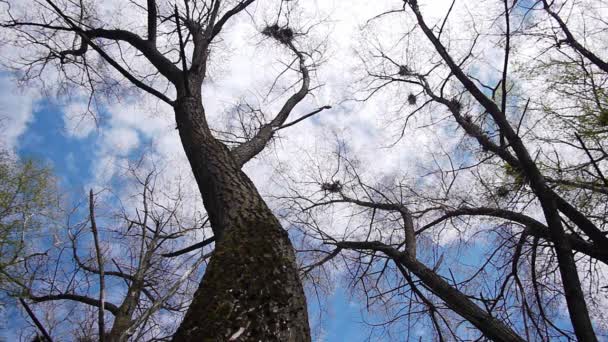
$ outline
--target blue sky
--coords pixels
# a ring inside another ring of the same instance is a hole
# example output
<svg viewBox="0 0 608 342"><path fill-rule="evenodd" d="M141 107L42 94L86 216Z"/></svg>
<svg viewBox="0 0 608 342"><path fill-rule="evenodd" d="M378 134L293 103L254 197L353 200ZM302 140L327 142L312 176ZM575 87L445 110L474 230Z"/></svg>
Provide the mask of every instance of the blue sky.
<svg viewBox="0 0 608 342"><path fill-rule="evenodd" d="M87 180L90 176L91 167L94 157L96 139L94 134L83 139L75 139L68 136L65 131L62 118L63 114L60 108L47 101L43 101L28 128L19 138L17 145L17 152L21 157L38 159L51 164L63 187L82 190Z"/></svg>

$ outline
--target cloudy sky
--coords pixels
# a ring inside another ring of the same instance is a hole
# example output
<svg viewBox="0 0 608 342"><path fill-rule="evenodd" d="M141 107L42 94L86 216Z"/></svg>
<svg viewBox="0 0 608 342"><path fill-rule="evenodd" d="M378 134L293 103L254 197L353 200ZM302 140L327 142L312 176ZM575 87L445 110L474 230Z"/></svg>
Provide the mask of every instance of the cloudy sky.
<svg viewBox="0 0 608 342"><path fill-rule="evenodd" d="M291 114L289 122L326 104L333 107L281 132L269 147L246 166L246 171L276 209L283 205L274 197L289 194L288 189L296 188L313 193L319 189L304 185L329 179L337 166L335 154L338 150L357 160L362 177L371 184L383 179L401 179L416 187L425 188L429 197L439 193L438 180L428 175L453 163L445 154L456 153L456 164L465 165L473 155L459 152L467 141L453 123L445 120L447 114L431 106L403 123L413 109L404 99L408 94L420 90L406 86L390 86L370 96L377 85L366 79L367 71L397 72L375 58L381 51L420 73L431 69L439 61L428 43L414 27L412 17L402 13L378 15L401 7L402 1L325 0L300 2L289 16L291 27L308 34L297 38L297 43L304 51L315 51L308 62L314 63L313 84L317 88ZM177 132L172 111L167 105L151 96L136 92L123 81L118 94L100 95L91 103L86 89L60 87L62 76L50 67L39 78L27 83L17 82L20 75L9 68L38 51L34 48L13 43L11 33L5 30L0 35L0 53L4 66L0 74L0 115L2 119L1 147L23 157L36 157L52 165L62 186L75 194L82 194L85 189L111 187L124 175L128 164L144 155L149 162L163 170L162 179L169 184L178 177L194 184ZM236 105L247 103L261 110L268 120L278 110L293 88L298 76L294 72L281 73L293 57L282 47L259 33L266 24L273 22L279 1L258 0L248 11L231 21L215 46L203 92L204 106L214 128L221 131L235 128ZM495 82L499 78L502 60L499 38L495 34L502 27L493 20L502 5L496 1L467 2L459 1L445 29L444 38L455 55L465 55L476 32L489 32L475 47L474 74L485 82ZM323 326L323 336L328 341L355 341L365 334L359 303L350 300L345 292L339 290L330 299L330 313ZM95 2L95 12L103 26L144 32L145 24L141 9L122 0ZM422 10L430 25L439 25L452 2L446 0L420 1ZM352 222L347 214L327 217L327 229L336 234L343 233ZM35 16L33 0L8 0L14 14ZM470 196L484 196L469 187L476 175L463 174L454 185L455 189ZM142 75L151 68L126 49L126 63ZM521 58L515 62L525 63L539 47L521 41L518 46ZM194 185L188 192L193 199L191 211L203 210ZM128 187L114 190L126 203L135 189ZM440 66L430 75L431 83L446 75ZM579 151L570 153L562 146L567 157L580 161ZM535 87L522 84L521 92L533 92ZM172 3L159 1L162 10L168 11ZM163 81L152 78L151 83L162 89ZM445 244L457 235L442 235ZM311 315L316 314L317 304L311 304ZM496 170L483 169L489 176Z"/></svg>
<svg viewBox="0 0 608 342"><path fill-rule="evenodd" d="M0 104L4 134L0 137L3 148L20 156L40 159L52 165L63 187L80 197L88 188L110 187L114 179L122 177L129 160L136 160L143 154L163 167L162 177L168 182L178 176L192 179L175 127L172 109L150 96L99 97L100 102L90 107L88 93L77 88L63 94L55 84L61 76L49 69L39 80L24 84L16 82L20 75L5 67L0 76ZM281 191L281 182L272 176L280 165L288 165L292 171L307 170L310 162L324 162L325 155L335 150L337 141L358 137L349 143L353 152L363 160L373 160L377 168L373 173L396 172L405 168L416 159L412 152L432 143L428 136L407 137L410 152L391 153L383 147L396 136L383 114L386 110L382 98L364 103L348 100L363 95L355 94L357 82L361 76L359 55L367 39L360 27L371 15L392 7L390 2L365 2L320 1L297 9L302 12L297 19L303 30L312 27L310 37L302 37L302 46L320 46L324 54L316 56L321 62L312 80L319 88L291 114L294 119L320 106L331 105L332 109L281 132L280 138L258 158L247 165L247 171L263 194L275 194ZM273 19L270 8L277 7L275 3L252 6L249 17L245 14L233 20L223 36L222 50L218 51L211 62L211 70L204 89L205 108L218 128L225 127L227 114L236 103L246 101L263 107L268 116L279 107L286 96L267 93L270 85L290 58L281 47L258 33L262 27ZM366 335L359 304L350 300L346 292L338 290L326 307L328 311L321 328L326 341L356 340ZM119 28L142 27L141 13L120 1L105 1L96 7L105 25ZM5 43L0 48L4 63L9 66L32 53ZM25 13L30 7L27 1L10 1L13 13ZM127 199L133 189L112 189ZM311 316L317 317L319 308L313 299L311 303ZM279 86L284 87L293 80L293 74L286 80L280 80ZM4 43L11 40L10 33L3 32ZM304 152L309 158L302 158Z"/></svg>

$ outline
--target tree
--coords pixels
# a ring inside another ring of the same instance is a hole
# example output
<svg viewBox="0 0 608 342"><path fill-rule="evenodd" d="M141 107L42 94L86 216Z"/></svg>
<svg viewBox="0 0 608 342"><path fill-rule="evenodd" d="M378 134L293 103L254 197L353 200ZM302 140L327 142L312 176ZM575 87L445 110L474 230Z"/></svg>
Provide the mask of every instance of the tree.
<svg viewBox="0 0 608 342"><path fill-rule="evenodd" d="M420 324L433 330L438 341L477 338L464 327L476 327L484 338L500 341L570 339L593 341L605 333L605 318L602 311L603 284L606 266L605 130L601 121L605 100L605 58L600 52L606 41L597 32L604 32L605 24L585 12L585 7L577 3L561 7L556 2L490 2L473 9L464 2L452 1L444 8L448 13L439 17L429 9L431 2L408 0L368 20L367 30L378 35L367 41L369 52L360 52L364 68L361 90L363 102L384 93L396 115L389 120L399 142L417 133L438 137L421 173L389 175L384 178L366 178L366 168L349 152L348 140L338 146L333 169L322 168L318 160L307 181L293 187L282 199L290 199L291 220L310 238L316 254L306 271L314 275L315 269L342 259L351 281L369 305L387 313L389 318L372 326L376 329ZM325 223L330 212L344 212L348 229L338 233ZM560 13L576 13L582 22L568 25ZM567 305L568 314L561 318L557 308ZM462 261L466 249L479 250ZM570 25L581 27L578 38ZM450 135L455 131L464 133L464 137ZM568 319L572 325L562 324L560 319ZM423 159L421 146L416 157ZM582 29L596 26L596 32Z"/></svg>
<svg viewBox="0 0 608 342"><path fill-rule="evenodd" d="M602 307L607 254L605 110L606 102L605 21L591 14L579 3L532 1L447 2L441 17L428 8L438 2L407 0L365 22L364 48L358 47L362 74L355 102L368 103L381 94L393 114L382 137L397 157L409 151L407 173L373 174L374 158L361 164L349 141L340 141L334 154L311 157L309 174L284 175L286 194L277 197L286 208L278 211L297 232L304 276L314 284L324 286L334 265L339 265L367 308L383 312L388 319L373 325L372 333L399 333L398 339L410 339L420 326L440 341L487 339L503 341L570 339L593 341L607 329ZM152 0L132 6L147 17L146 23L130 22L129 31L103 24L93 4L46 0L27 16L10 6L3 27L11 32L14 45L27 45L31 54L21 59L24 80L33 80L52 65L63 75L59 88L64 93L76 86L89 90L93 106L100 94L119 97L127 82L139 93L151 94L174 111L180 138L205 204L216 243L213 257L174 340L309 340L305 301L290 240L242 168L268 146L279 131L328 108L324 106L288 123L287 119L314 88L311 80L321 48L305 46L303 37L308 30L294 24L295 1L282 1L258 32L290 55L277 79L288 73L290 78L274 116L247 102L231 107L228 132L217 129L205 107L204 86L229 26L262 2L253 0L161 3ZM433 145L400 150L404 144L420 143L411 136L426 136ZM207 239L170 255L209 247L212 241ZM100 261L90 278L103 284ZM103 260L99 247L92 259Z"/></svg>
<svg viewBox="0 0 608 342"><path fill-rule="evenodd" d="M285 102L276 115L262 123L250 138L229 147L214 136L205 111L201 87L208 75L208 64L216 42L229 22L252 5L255 0L188 2L173 5L147 0L145 8L145 38L135 30L107 28L96 18L92 2L73 3L48 0L43 3L35 3L35 15L13 14L10 1L2 1L9 14L2 27L13 31L17 45L27 42L37 47L32 60L24 60L22 67L24 78L34 78L52 64L62 73L65 90L74 85L87 87L93 94L118 92L116 84L126 80L143 92L153 96L172 107L181 140L202 196L215 237L215 251L183 322L174 337L175 341L203 339L251 339L291 341L310 340L305 296L299 277L292 246L288 236L242 169L245 164L263 150L279 129L283 127L293 110L310 92L310 54L300 50L297 37L301 34L287 24L290 11L280 11L274 22L262 30L263 34L273 39L295 58L295 69L300 86ZM295 6L289 2L281 2L281 8ZM171 91L161 91L162 87L170 87ZM125 62L132 58L140 63Z"/></svg>
<svg viewBox="0 0 608 342"><path fill-rule="evenodd" d="M502 96L501 101L494 101L482 92L473 79L467 75L448 52L443 44L426 23L422 15L417 1L409 1L408 5L414 14L421 29L451 72L475 101L488 113L500 135L499 145L485 139L483 133L472 131L469 125L469 130L478 140L482 146L496 154L525 179L542 208L552 242L554 246L566 300L575 333L580 340L592 341L597 339L591 322L574 258L570 241L566 235L561 213L581 230L587 237L601 248L608 246L608 241L604 232L587 217L557 194L546 181L538 164L532 157L517 131L507 118L507 80L510 51L510 6L505 0L504 7L506 26L506 33L504 66L501 80ZM438 98L450 111L458 122L461 109L459 105L446 99ZM544 8L548 9L548 3L544 2ZM466 130L466 123L460 125Z"/></svg>
<svg viewBox="0 0 608 342"><path fill-rule="evenodd" d="M188 217L184 209L184 199L179 186L168 193L157 187L158 171L154 170L142 174L133 168L130 173L137 190L138 204L134 210L121 207L114 209L116 200L102 191L96 194L91 191L86 202L87 210L72 209L68 219L69 225L58 238L54 246L30 262L25 272L27 281L20 281L13 295L21 297L34 319L34 311L51 313L54 317L66 316L60 312L67 310L86 313L72 317L65 317L66 322L56 324L46 323L46 330L56 337L67 336L74 338L96 338L103 341L115 341L165 339L173 333L175 326L165 323L160 316L178 318L182 316L193 293L193 287L199 274L198 269L209 259L210 252L186 255L172 250L178 246L176 240L207 224L208 220L197 217L198 213L192 213L193 217ZM59 302L58 306L44 307L39 304ZM63 271L55 271L60 265Z"/></svg>
<svg viewBox="0 0 608 342"><path fill-rule="evenodd" d="M40 163L33 160L17 161L6 152L0 152L0 289L10 288L11 283L10 279L21 279L21 267L30 258L35 257L32 247L27 244L29 240L43 231L44 226L54 214L59 202L54 184L54 180L51 170Z"/></svg>

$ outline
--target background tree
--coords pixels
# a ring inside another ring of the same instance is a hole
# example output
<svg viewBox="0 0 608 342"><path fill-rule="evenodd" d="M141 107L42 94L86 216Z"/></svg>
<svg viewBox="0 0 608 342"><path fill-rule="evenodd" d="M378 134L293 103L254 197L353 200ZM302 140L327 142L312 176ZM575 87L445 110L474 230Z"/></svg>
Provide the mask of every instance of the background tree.
<svg viewBox="0 0 608 342"><path fill-rule="evenodd" d="M51 222L59 204L59 200L55 185L54 176L49 168L33 160L19 161L4 151L0 155L0 288L5 289L11 288L9 279L21 278L22 265L33 256L35 247L27 243L47 229L46 225Z"/></svg>
<svg viewBox="0 0 608 342"><path fill-rule="evenodd" d="M199 217L198 212L187 213L179 183L174 190L158 188L158 171L143 172L133 169L129 172L137 192L132 198L136 206L113 208L118 205L115 197L106 192L90 193L82 208L75 208L70 211L67 228L59 231L53 246L29 261L25 270L25 280L11 279L16 285L11 293L24 299L32 312L37 313L49 335L58 338L83 338L110 341L169 339L176 328L176 322L186 310L200 273L199 269L211 255L208 250L197 249L198 253L175 252L184 236L190 236L195 231L201 231L208 220ZM55 317L56 321L44 321L48 316Z"/></svg>
<svg viewBox="0 0 608 342"><path fill-rule="evenodd" d="M349 44L345 34L334 40L334 53L344 58L351 47L362 62L356 67L335 67L350 60L338 57L328 72L330 85L327 98L342 99L352 72L361 72L355 100L342 102L333 118L323 122L332 132L316 139L289 134L288 151L296 151L298 160L274 167L279 213L297 241L301 272L317 290L331 290L335 276L343 274L373 318L370 340L390 332L389 340L412 339L431 330L437 340L497 339L502 340L592 340L605 332L605 176L606 171L602 122L604 72L602 66L604 21L588 9L602 8L599 0L582 3L514 2L391 1L385 12L379 0L369 9L380 13L362 24L361 44ZM224 275L241 283L255 278L237 267L234 274L220 274L218 270L233 270L232 265L270 264L248 256L258 250L257 241L281 231L240 167L294 123L314 124L300 120L322 112L324 106L288 123L284 114L304 105L323 48L300 38L315 30L304 28L292 1L283 1L260 20L260 7L270 2L235 2L177 5L171 4L124 6L140 16L156 11L159 21L113 23L90 5L65 4L58 10L46 2L40 15L23 14L13 2L4 25L29 45L26 56L19 56L25 79L33 80L51 64L70 77L46 79L65 94L80 86L93 91L89 111L103 116L99 98L142 92L125 84L132 82L157 96L176 116L177 127L207 207L218 248L206 275L217 288L204 281L177 339L186 339L191 327L220 333L217 339L248 339L256 334L231 299L247 298L249 303L271 303L254 312L274 311L271 299L256 294L274 292L271 282L253 286L256 297L223 284ZM218 121L209 85L238 40L254 40L281 53L278 77L252 101L250 96L229 107ZM243 22L254 22L256 35L235 38L231 28ZM234 323L229 327L197 319L204 313L228 313L219 320ZM97 307L92 306L86 325L97 331ZM261 221L272 221L270 233L254 234L244 226L267 232ZM199 243L171 254L211 245L205 235ZM149 48L151 43L173 66L167 67ZM330 137L338 137L336 151L327 151L326 140ZM281 250L267 254L275 260L290 246L279 243ZM262 244L263 250L285 240L284 236ZM272 270L262 268L261 277L277 279ZM349 128L354 111L361 120ZM101 277L95 272L90 279L99 284ZM293 276L297 271L293 261L288 268ZM563 314L566 305L573 314ZM238 207L237 213L223 210ZM361 9L363 1L351 6Z"/></svg>

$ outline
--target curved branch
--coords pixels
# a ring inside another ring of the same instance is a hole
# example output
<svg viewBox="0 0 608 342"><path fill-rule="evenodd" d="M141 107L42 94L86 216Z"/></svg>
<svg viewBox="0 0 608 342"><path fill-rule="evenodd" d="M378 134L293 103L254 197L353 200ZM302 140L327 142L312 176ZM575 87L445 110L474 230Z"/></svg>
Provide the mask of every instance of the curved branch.
<svg viewBox="0 0 608 342"><path fill-rule="evenodd" d="M459 124L463 127L468 134L476 138L483 147L495 153L513 167L519 169L528 179L532 189L540 200L553 235L563 235L563 229L559 215L556 211L558 210L564 214L571 220L595 242L608 248L608 237L586 217L551 189L547 185L544 177L519 136L507 120L506 116L492 99L488 98L473 82L465 73L461 67L455 62L442 43L427 25L420 11L417 0L410 0L409 5L415 15L422 30L449 68L452 73L485 110L491 115L502 134L506 137L516 156L511 155L506 149L500 147L492 142L480 131L476 125L468 123L466 119L460 113L460 104L435 96L434 99L447 106L450 110ZM555 242L559 245L559 237Z"/></svg>
<svg viewBox="0 0 608 342"><path fill-rule="evenodd" d="M561 198L552 191L547 184L538 166L526 147L521 138L508 121L506 114L500 110L496 103L486 96L465 73L461 67L454 60L445 47L426 23L420 11L417 0L410 0L406 2L412 10L421 29L453 74L471 95L490 115L499 129L510 145L521 165L521 170L528 180L531 188L539 200L553 240L555 250L571 322L577 337L581 340L595 341L597 340L588 310L570 243L566 236L559 211L557 203ZM601 230L585 225L578 225L594 241L604 246L608 245L608 239ZM585 216L575 210L572 214L584 223ZM570 209L568 205L564 208Z"/></svg>
<svg viewBox="0 0 608 342"><path fill-rule="evenodd" d="M275 131L283 125L296 105L300 103L305 98L309 91L310 83L309 71L305 63L304 55L296 49L292 43L288 43L290 48L298 57L299 61L299 66L302 77L302 84L299 90L286 101L281 109L271 122L262 126L253 138L235 147L232 151L233 157L237 163L241 167L264 149L266 145L274 135Z"/></svg>
<svg viewBox="0 0 608 342"><path fill-rule="evenodd" d="M157 69L162 74L170 81L175 83L179 74L179 70L151 44L134 33L123 30L110 30L100 29L84 30L74 23L70 17L65 14L50 0L45 0L55 11L71 28L82 40L82 44L86 44L92 47L103 59L137 87L153 95L167 103L173 106L173 101L159 91L139 80L106 53L102 48L91 40L95 38L102 38L127 42L140 51Z"/></svg>
<svg viewBox="0 0 608 342"><path fill-rule="evenodd" d="M463 293L447 282L434 271L430 269L407 253L399 251L392 247L381 242L372 242L342 241L334 243L337 247L345 249L362 250L370 250L382 252L396 262L402 265L419 278L433 293L444 301L446 305L467 320L491 340L508 342L519 341L525 341L516 332L499 320L483 310Z"/></svg>
<svg viewBox="0 0 608 342"><path fill-rule="evenodd" d="M211 42L214 38L216 36L221 32L221 30L227 21L232 17L247 8L251 4L256 0L246 0L241 2L233 8L225 13L217 22L214 26L208 39L208 42Z"/></svg>
<svg viewBox="0 0 608 342"><path fill-rule="evenodd" d="M180 74L180 70L166 57L159 52L152 41L145 40L138 35L129 31L117 29L112 30L100 29L94 29L82 31L78 27L76 33L84 33L89 39L101 38L118 41L123 41L128 43L142 53L158 71L170 81L175 83L179 80Z"/></svg>
<svg viewBox="0 0 608 342"><path fill-rule="evenodd" d="M552 10L549 3L545 0L542 0L544 9L558 24L566 37L565 42L582 55L591 61L592 63L605 72L608 73L608 63L604 61L599 57L589 50L580 44L573 35L566 24L558 14Z"/></svg>
<svg viewBox="0 0 608 342"><path fill-rule="evenodd" d="M503 209L484 207L476 208L461 208L447 212L442 216L425 225L415 232L417 235L434 226L450 218L462 216L487 216L499 218L523 224L526 228L525 233L544 240L552 242L552 238L548 227L542 223L524 214ZM570 234L565 234L566 239L568 239L574 250L601 261L608 265L608 251L589 242L585 241L574 235Z"/></svg>
<svg viewBox="0 0 608 342"><path fill-rule="evenodd" d="M100 307L100 301L89 297L80 295L66 293L64 294L51 295L41 296L28 296L28 298L37 303L49 301L65 300L69 300L89 305L96 307ZM115 305L111 303L104 301L104 305L105 309L114 315L117 315L119 312L119 308Z"/></svg>

